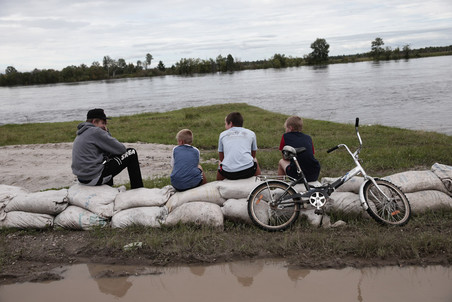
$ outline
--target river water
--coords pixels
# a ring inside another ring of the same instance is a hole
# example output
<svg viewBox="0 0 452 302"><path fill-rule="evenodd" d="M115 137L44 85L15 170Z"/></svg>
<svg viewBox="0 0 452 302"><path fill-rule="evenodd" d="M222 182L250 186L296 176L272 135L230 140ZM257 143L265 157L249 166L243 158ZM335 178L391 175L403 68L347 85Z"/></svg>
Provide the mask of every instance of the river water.
<svg viewBox="0 0 452 302"><path fill-rule="evenodd" d="M94 264L80 264L62 268L64 279L59 281L36 283L28 283L0 286L0 301L43 302L59 300L67 302L92 301L160 301L183 302L224 301L295 301L370 302L374 301L445 302L452 302L452 268L438 266L418 267L389 267L356 269L352 268L315 270L302 269L287 267L282 261L268 260L234 262L207 266L189 266L156 268L148 267L137 268L141 275L135 275L137 267L113 266Z"/></svg>
<svg viewBox="0 0 452 302"><path fill-rule="evenodd" d="M94 107L103 107L108 115L115 116L146 112L161 112L194 106L242 102L269 110L286 114L295 114L308 118L353 124L355 117L360 117L363 124L379 124L410 129L433 131L452 135L452 123L449 115L452 110L452 56L439 57L392 61L368 62L329 65L321 67L305 66L296 68L253 70L224 74L212 74L192 76L170 76L50 85L43 85L24 87L0 87L0 124L78 120L84 120L88 110Z"/></svg>

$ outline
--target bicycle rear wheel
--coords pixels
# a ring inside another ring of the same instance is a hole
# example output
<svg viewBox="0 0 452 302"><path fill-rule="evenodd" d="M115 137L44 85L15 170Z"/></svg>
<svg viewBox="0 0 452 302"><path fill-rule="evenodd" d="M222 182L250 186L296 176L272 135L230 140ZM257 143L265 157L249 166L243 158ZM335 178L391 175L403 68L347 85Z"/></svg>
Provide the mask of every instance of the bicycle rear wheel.
<svg viewBox="0 0 452 302"><path fill-rule="evenodd" d="M411 214L411 210L409 202L405 195L397 186L390 182L382 179L375 179L378 187L371 181L367 182L364 187L364 197L368 207L367 211L371 217L381 224L397 225L400 226L404 225L409 221Z"/></svg>
<svg viewBox="0 0 452 302"><path fill-rule="evenodd" d="M289 187L287 183L279 181L268 181L257 186L250 194L248 201L248 214L255 225L264 230L269 231L279 231L284 230L291 226L298 218L300 213L299 211L300 205L293 199L287 199L280 203L277 202L281 197L296 194L295 190Z"/></svg>

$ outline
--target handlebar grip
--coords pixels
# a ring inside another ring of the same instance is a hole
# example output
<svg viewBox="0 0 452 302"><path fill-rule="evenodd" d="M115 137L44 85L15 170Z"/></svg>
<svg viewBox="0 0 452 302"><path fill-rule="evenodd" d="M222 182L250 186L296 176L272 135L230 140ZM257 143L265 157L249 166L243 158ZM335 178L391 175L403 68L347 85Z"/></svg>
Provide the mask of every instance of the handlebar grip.
<svg viewBox="0 0 452 302"><path fill-rule="evenodd" d="M337 146L333 147L326 151L328 152L326 153L330 153L339 148L338 144Z"/></svg>
<svg viewBox="0 0 452 302"><path fill-rule="evenodd" d="M356 129L359 125L359 119L357 116L355 123L355 124Z"/></svg>

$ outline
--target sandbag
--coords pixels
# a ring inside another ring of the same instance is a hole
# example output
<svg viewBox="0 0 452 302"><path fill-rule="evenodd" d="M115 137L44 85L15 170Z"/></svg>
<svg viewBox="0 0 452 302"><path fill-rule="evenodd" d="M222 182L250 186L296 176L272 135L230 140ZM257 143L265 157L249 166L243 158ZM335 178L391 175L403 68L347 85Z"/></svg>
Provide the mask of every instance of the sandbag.
<svg viewBox="0 0 452 302"><path fill-rule="evenodd" d="M431 168L433 173L441 180L449 194L452 194L452 166L442 165L444 164L435 163Z"/></svg>
<svg viewBox="0 0 452 302"><path fill-rule="evenodd" d="M19 211L13 211L7 213L0 222L0 228L18 228L25 229L30 228L41 229L53 226L54 221L54 217L47 214L31 213Z"/></svg>
<svg viewBox="0 0 452 302"><path fill-rule="evenodd" d="M360 195L350 192L336 192L331 193L330 199L325 206L327 211L339 211L345 213L361 213L363 210L359 196Z"/></svg>
<svg viewBox="0 0 452 302"><path fill-rule="evenodd" d="M223 205L221 208L222 211L225 219L232 221L238 222L242 222L251 224L252 222L249 216L248 211L248 204L247 199L228 199Z"/></svg>
<svg viewBox="0 0 452 302"><path fill-rule="evenodd" d="M224 219L223 214L219 205L213 203L201 202L190 202L179 206L169 213L166 219L165 224L170 225L174 225L180 223L193 223L199 225L207 225L222 228L224 224Z"/></svg>
<svg viewBox="0 0 452 302"><path fill-rule="evenodd" d="M218 187L221 197L227 200L230 199L240 199L247 198L251 191L257 186L262 183L259 179L253 176L253 177L245 179L233 180L226 179L220 182Z"/></svg>
<svg viewBox="0 0 452 302"><path fill-rule="evenodd" d="M322 225L323 215L321 215L315 214L315 208L311 208L309 209L301 209L300 212L300 216L305 216L310 224L314 226L319 227ZM329 219L324 219L326 220L324 221L328 220L328 224L329 223Z"/></svg>
<svg viewBox="0 0 452 302"><path fill-rule="evenodd" d="M160 226L166 218L167 214L167 209L164 207L153 206L151 207L139 207L123 210L117 213L113 216L111 220L111 224L112 228L124 228L130 226L160 227Z"/></svg>
<svg viewBox="0 0 452 302"><path fill-rule="evenodd" d="M65 210L55 217L54 224L56 227L60 227L65 229L76 230L89 230L95 227L103 227L108 226L109 220L105 218L87 210L77 206L69 205Z"/></svg>
<svg viewBox="0 0 452 302"><path fill-rule="evenodd" d="M5 212L17 211L21 211L35 213L47 214L55 216L60 213L67 208L68 204L68 199L67 197L68 193L68 189L63 189L59 190L53 190L23 194L16 195L5 207Z"/></svg>
<svg viewBox="0 0 452 302"><path fill-rule="evenodd" d="M449 193L440 178L431 171L407 171L405 172L397 173L383 178L388 180L401 188L404 193L409 193L428 190L432 190L441 191L445 193Z"/></svg>
<svg viewBox="0 0 452 302"><path fill-rule="evenodd" d="M162 188L139 188L121 192L116 196L114 204L114 212L120 211L126 209L137 207L147 207L160 206L164 205L175 191L172 186L166 186Z"/></svg>
<svg viewBox="0 0 452 302"><path fill-rule="evenodd" d="M166 205L170 212L176 208L186 203L191 202L197 202L195 201L206 202L216 204L222 206L225 200L220 194L218 189L219 181L214 181L189 190L181 192L177 192L170 197Z"/></svg>
<svg viewBox="0 0 452 302"><path fill-rule="evenodd" d="M69 188L68 193L69 204L72 205L78 206L105 218L111 218L113 215L114 205L114 201L116 197L119 193L118 189L111 187L107 185L97 186L89 186L81 184L75 184Z"/></svg>
<svg viewBox="0 0 452 302"><path fill-rule="evenodd" d="M417 214L425 212L430 210L447 209L452 209L452 197L445 193L440 191L430 190L417 192L409 193L405 194L409 201L411 208L413 214Z"/></svg>
<svg viewBox="0 0 452 302"><path fill-rule="evenodd" d="M0 206L6 206L6 202L7 203L15 197L20 195L24 195L29 193L28 191L20 187L7 185L0 184Z"/></svg>
<svg viewBox="0 0 452 302"><path fill-rule="evenodd" d="M334 191L339 192L352 192L356 194L359 194L359 189L362 184L364 181L364 177L355 176L350 179L350 180L346 182L341 186ZM325 177L321 179L321 183L324 184L332 183L338 179L340 178L333 178Z"/></svg>

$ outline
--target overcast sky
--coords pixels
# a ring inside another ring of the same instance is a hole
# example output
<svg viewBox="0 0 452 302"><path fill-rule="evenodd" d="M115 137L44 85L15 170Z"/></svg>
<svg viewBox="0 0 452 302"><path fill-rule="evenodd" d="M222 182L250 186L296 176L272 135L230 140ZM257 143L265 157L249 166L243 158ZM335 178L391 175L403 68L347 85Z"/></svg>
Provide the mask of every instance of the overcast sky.
<svg viewBox="0 0 452 302"><path fill-rule="evenodd" d="M317 38L324 38L330 46L330 55L352 54L370 51L371 43L376 37L381 37L387 47L400 47L409 44L411 48L452 45L452 0L351 0L347 1L327 0L229 0L225 1L209 0L6 0L0 0L0 72L4 73L6 66L13 66L19 71L30 71L35 68L60 70L67 66L85 64L89 66L95 61L102 63L103 57L107 55L114 59L124 58L127 63L136 64L137 60L144 61L146 53L151 53L154 58L151 66L155 66L160 60L168 67L183 58L194 58L207 59L230 54L237 60L248 61L267 59L278 53L288 56L301 57L311 52L310 44Z"/></svg>

